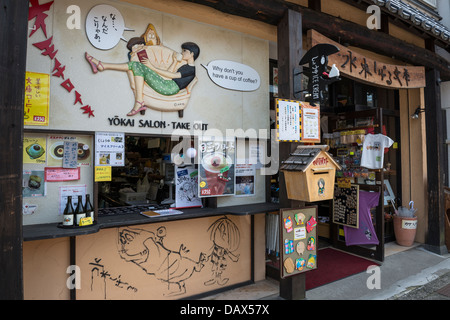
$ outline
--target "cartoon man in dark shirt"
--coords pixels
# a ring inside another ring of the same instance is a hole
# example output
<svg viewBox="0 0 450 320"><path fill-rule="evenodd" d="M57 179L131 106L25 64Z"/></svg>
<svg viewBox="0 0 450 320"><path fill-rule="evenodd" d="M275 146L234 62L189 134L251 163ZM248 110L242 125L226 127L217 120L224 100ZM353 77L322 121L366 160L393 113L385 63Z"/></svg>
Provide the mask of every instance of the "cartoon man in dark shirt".
<svg viewBox="0 0 450 320"><path fill-rule="evenodd" d="M199 47L193 42L186 42L181 45L182 50L181 59L175 51L172 58L173 62L167 70L161 69L151 63L146 55L140 56L139 55L145 48L145 42L143 38L131 38L127 46L131 52L131 56L138 55L140 61L131 61L119 64L113 63L103 63L86 53L85 57L89 62L94 73L99 71L110 70L122 71L127 72L131 71L133 76L135 87L135 104L133 108L127 115L132 116L146 109L144 102L143 94L144 84L148 85L158 93L167 96L175 95L181 90L187 87L191 81L195 78L195 68L194 61L198 58L200 51ZM182 62L182 66L175 70L174 68Z"/></svg>

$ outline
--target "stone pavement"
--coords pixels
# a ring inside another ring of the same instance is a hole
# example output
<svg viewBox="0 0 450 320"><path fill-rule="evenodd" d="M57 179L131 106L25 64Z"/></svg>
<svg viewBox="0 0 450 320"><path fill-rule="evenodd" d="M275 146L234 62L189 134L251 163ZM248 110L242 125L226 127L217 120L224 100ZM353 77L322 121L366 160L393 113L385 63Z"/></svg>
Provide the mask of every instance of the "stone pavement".
<svg viewBox="0 0 450 320"><path fill-rule="evenodd" d="M372 273L363 272L328 284L323 286L306 291L306 300L450 300L450 254L439 255L426 250L419 244L412 247L402 247L392 243L388 243L385 248L386 254L385 260L380 267L380 288L369 289L367 284ZM279 282L269 278L251 285L204 298L204 300L283 300L279 295Z"/></svg>
<svg viewBox="0 0 450 320"><path fill-rule="evenodd" d="M409 292L402 295L394 296L388 300L450 300L450 272L449 272L424 285L412 288Z"/></svg>

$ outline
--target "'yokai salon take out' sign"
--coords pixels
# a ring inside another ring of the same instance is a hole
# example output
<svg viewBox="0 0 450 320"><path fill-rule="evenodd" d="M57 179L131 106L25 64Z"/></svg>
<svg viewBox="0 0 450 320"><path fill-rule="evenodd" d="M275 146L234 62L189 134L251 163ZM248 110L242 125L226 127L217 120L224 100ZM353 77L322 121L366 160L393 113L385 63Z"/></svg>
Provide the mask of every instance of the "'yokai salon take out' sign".
<svg viewBox="0 0 450 320"><path fill-rule="evenodd" d="M308 30L308 43L313 47L318 44L325 43L334 45L339 48L339 52L329 56L329 65L335 64L339 69L340 73L356 80L368 83L376 86L393 89L404 89L421 88L426 86L425 75L425 68L420 66L392 65L377 61L367 57L333 41L313 30Z"/></svg>

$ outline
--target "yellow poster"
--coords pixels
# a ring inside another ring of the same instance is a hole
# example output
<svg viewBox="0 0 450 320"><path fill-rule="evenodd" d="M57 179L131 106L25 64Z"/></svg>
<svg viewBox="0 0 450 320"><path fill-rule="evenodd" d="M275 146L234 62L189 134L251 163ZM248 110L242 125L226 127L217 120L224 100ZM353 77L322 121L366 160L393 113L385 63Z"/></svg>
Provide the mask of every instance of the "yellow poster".
<svg viewBox="0 0 450 320"><path fill-rule="evenodd" d="M47 150L46 137L26 137L26 135L23 139L23 163L44 164L46 163L46 152Z"/></svg>
<svg viewBox="0 0 450 320"><path fill-rule="evenodd" d="M111 166L96 166L95 169L95 181L98 182L112 181L111 170Z"/></svg>
<svg viewBox="0 0 450 320"><path fill-rule="evenodd" d="M49 126L49 92L50 90L49 75L40 73L26 72L25 87L24 112L24 125Z"/></svg>

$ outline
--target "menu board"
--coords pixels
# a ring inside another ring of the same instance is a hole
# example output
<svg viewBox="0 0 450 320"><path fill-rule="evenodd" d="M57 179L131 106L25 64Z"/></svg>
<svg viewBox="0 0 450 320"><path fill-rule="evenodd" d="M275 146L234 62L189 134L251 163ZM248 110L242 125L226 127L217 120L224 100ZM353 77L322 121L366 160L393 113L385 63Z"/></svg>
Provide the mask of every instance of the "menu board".
<svg viewBox="0 0 450 320"><path fill-rule="evenodd" d="M309 271L317 268L317 206L292 209L284 209L280 210L280 261L282 265L280 267L280 274L281 278L285 278Z"/></svg>
<svg viewBox="0 0 450 320"><path fill-rule="evenodd" d="M354 228L359 228L359 185L351 185L350 188L343 188L335 184L334 196L333 203L333 223L343 225Z"/></svg>

